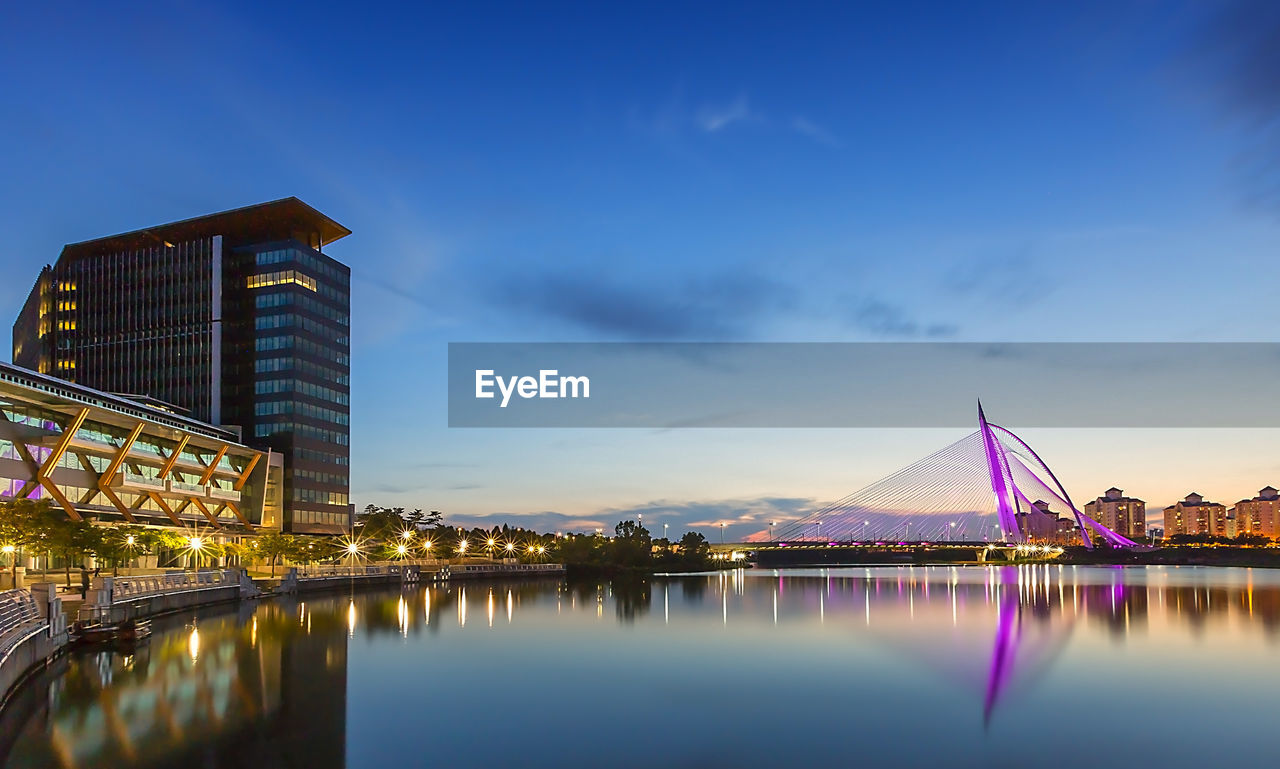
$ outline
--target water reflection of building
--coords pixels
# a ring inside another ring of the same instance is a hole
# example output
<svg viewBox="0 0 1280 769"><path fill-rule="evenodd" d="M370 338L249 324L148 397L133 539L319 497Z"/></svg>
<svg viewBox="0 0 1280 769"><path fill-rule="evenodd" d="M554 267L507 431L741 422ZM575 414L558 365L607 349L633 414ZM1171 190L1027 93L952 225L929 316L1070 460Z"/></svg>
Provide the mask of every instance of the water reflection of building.
<svg viewBox="0 0 1280 769"><path fill-rule="evenodd" d="M184 627L175 620L156 620L156 635L132 654L110 651L71 657L64 675L34 682L46 703L41 713L21 724L4 725L20 731L6 760L14 765L74 768L97 766L302 766L339 769L345 761L346 675L346 634L331 612L316 615L304 604L271 602L202 618ZM28 714L5 713L16 720Z"/></svg>

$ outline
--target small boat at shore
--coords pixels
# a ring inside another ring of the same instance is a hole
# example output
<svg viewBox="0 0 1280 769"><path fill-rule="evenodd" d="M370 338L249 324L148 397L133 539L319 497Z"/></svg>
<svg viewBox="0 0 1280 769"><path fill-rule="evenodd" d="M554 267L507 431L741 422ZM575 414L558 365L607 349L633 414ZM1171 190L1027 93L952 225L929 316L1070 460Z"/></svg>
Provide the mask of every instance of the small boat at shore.
<svg viewBox="0 0 1280 769"><path fill-rule="evenodd" d="M114 624L98 624L90 625L79 623L73 626L72 633L74 641L81 644L124 643L135 643L150 636L151 632L151 624L149 620L127 620Z"/></svg>

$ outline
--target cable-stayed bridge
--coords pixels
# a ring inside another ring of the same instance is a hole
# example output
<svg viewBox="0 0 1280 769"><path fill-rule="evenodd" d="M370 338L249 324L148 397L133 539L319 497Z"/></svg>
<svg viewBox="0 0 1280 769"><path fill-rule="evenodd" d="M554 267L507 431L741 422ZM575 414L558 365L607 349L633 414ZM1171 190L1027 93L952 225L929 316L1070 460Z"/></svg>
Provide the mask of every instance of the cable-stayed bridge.
<svg viewBox="0 0 1280 769"><path fill-rule="evenodd" d="M1038 544L1132 547L1137 544L1081 512L1051 469L1027 443L1009 430L988 421L979 402L977 430L966 437L796 521L752 535L747 541L759 544L769 543L877 545L924 542L998 542L1023 545Z"/></svg>

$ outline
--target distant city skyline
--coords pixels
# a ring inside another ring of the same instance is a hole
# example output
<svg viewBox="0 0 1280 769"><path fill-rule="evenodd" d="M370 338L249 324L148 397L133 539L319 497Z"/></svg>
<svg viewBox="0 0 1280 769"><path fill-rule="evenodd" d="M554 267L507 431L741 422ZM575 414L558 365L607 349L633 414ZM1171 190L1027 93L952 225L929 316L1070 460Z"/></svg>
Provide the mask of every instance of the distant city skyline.
<svg viewBox="0 0 1280 769"><path fill-rule="evenodd" d="M1279 88L1273 87L1280 9L1263 2L1080 3L1054 7L1008 2L979 15L964 7L740 7L734 14L672 5L641 10L491 6L397 8L398 28L415 30L412 44L387 45L384 12L373 7L304 14L246 4L12 9L0 39L15 116L0 154L7 241L0 263L15 280L0 288L0 315L16 318L35 275L65 244L296 194L356 233L325 250L351 268L351 502L442 510L450 524L512 521L549 530L589 530L642 514L647 525L739 536L834 500L966 434L967 430L451 430L446 427L445 346L450 341L740 340L756 341L1271 341L1278 330L1269 295L1280 280ZM1280 480L1279 430L1020 430L1083 501L1115 486L1148 503L1149 519L1193 490L1228 505Z"/></svg>

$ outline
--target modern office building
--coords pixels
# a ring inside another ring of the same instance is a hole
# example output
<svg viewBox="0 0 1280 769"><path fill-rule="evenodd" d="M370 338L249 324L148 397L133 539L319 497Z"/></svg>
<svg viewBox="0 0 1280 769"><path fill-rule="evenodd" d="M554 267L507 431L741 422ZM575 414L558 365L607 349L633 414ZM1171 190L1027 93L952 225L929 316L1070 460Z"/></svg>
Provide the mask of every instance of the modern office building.
<svg viewBox="0 0 1280 769"><path fill-rule="evenodd" d="M1205 501L1201 495L1193 492L1182 501L1164 509L1164 536L1171 537L1180 534L1227 536L1231 534L1228 521L1227 508L1219 503Z"/></svg>
<svg viewBox="0 0 1280 769"><path fill-rule="evenodd" d="M282 518L282 456L240 444L237 433L169 411L0 362L0 496L50 500L72 518L241 531L280 528Z"/></svg>
<svg viewBox="0 0 1280 769"><path fill-rule="evenodd" d="M1272 487L1268 486L1261 490L1255 498L1237 502L1232 512L1235 516L1237 535L1249 534L1265 536L1274 539L1280 536L1280 491Z"/></svg>
<svg viewBox="0 0 1280 769"><path fill-rule="evenodd" d="M301 533L340 533L349 527L349 269L321 250L351 232L298 199L289 198L65 246L56 262L41 272L13 328L14 364L75 383L182 412L199 421L238 429L245 444L283 454L284 530Z"/></svg>
<svg viewBox="0 0 1280 769"><path fill-rule="evenodd" d="M1112 486L1103 496L1085 504L1084 513L1113 531L1132 539L1141 539L1146 537L1145 502L1141 499L1126 497L1121 489Z"/></svg>

